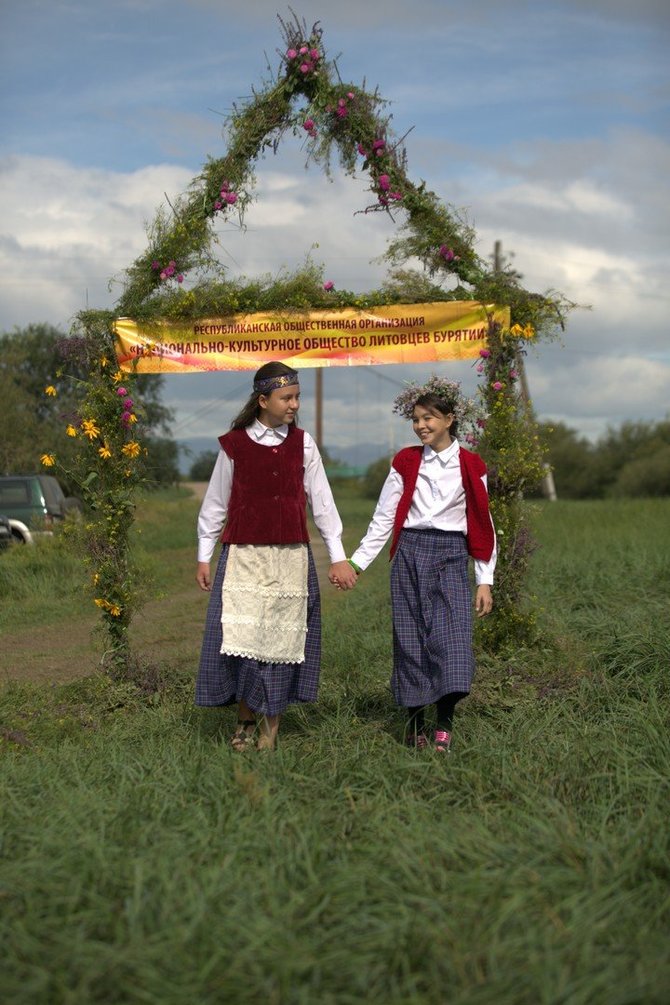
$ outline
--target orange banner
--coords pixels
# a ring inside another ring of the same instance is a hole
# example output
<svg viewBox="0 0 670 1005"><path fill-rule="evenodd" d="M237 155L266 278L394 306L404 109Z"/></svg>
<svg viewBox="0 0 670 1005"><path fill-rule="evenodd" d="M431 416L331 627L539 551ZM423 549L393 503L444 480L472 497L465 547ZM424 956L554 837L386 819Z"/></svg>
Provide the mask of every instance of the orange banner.
<svg viewBox="0 0 670 1005"><path fill-rule="evenodd" d="M148 373L254 370L268 360L280 360L295 368L429 362L475 358L486 343L489 316L507 328L510 322L509 308L481 304L475 301L445 302L381 306L367 310L351 309L264 312L193 321L167 321L140 323L124 318L114 321L117 357L121 370Z"/></svg>

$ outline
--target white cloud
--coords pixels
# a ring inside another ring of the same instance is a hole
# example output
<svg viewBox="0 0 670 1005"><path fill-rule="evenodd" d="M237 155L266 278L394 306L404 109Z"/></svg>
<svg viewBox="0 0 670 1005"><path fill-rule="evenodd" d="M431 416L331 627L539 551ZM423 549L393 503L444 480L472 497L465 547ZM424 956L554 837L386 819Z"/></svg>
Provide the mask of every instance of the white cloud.
<svg viewBox="0 0 670 1005"><path fill-rule="evenodd" d="M559 417L592 436L627 418L660 418L667 409L668 366L665 360L668 302L665 255L648 242L646 255L637 254L632 236L623 244L612 239L618 228L634 231L638 245L645 245L648 228L654 225L654 194L647 192L641 208L633 192L624 192L625 166L618 164L619 174L596 185L587 173L543 176L544 153L539 147L537 159L526 163L527 178L511 186L507 165L500 172L491 167L485 191L474 187L467 193L479 226L479 252L485 256L502 237L505 251L517 250L516 264L531 289L557 288L579 303L593 305L593 311L577 311L570 319L563 350L546 347L528 361L531 390L539 415ZM120 289L107 290L108 277L118 275L146 245L144 226L166 191L171 199L187 188L192 176L185 169L163 164L125 173L79 168L54 158L10 157L0 164L0 263L4 292L0 321L2 328L43 320L66 327L71 317L88 302L95 307L111 307ZM364 291L377 285L386 270L369 260L382 253L394 227L383 214L354 215L370 201L366 181L336 174L331 182L318 170L304 171L301 153L289 145L277 158L260 164L257 201L248 212L245 232L226 224L220 229L221 259L233 272L253 276L296 267L309 251L338 287ZM394 387L383 387L371 368L329 373L329 444L341 447L370 440L373 427L385 441ZM193 417L230 377L222 374L207 391L204 376L198 390L170 379L168 402L176 406L186 436L201 435L213 427L210 412ZM399 367L393 371L396 380L414 378L422 369ZM460 379L471 380L471 368L448 367ZM226 405L224 428L231 416Z"/></svg>

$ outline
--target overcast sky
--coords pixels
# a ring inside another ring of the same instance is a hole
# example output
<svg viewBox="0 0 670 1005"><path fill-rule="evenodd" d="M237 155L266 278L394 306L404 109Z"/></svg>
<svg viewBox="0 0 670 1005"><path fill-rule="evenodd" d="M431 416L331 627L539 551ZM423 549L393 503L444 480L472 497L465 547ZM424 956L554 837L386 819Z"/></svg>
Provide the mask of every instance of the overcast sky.
<svg viewBox="0 0 670 1005"><path fill-rule="evenodd" d="M406 140L409 176L426 182L444 201L464 209L477 230L479 255L487 256L498 238L532 290L556 289L591 309L573 313L562 345L541 345L527 364L531 392L539 418L563 421L591 439L625 419L660 420L670 408L668 201L668 71L670 7L665 0L559 0L555 2L419 0L373 4L341 0L293 7L310 23L321 20L326 51L337 59L342 80L376 86L389 101L397 136L413 127ZM275 68L281 39L275 15L288 9L264 0L243 4L229 0L0 0L0 331L42 320L66 329L81 307L112 307L120 291L111 280L146 247L145 226L164 197L182 192L209 155L220 157L225 147L221 129L232 104L266 79L266 57ZM289 136L280 151L259 164L256 203L247 216L245 234L228 225L221 234L221 258L234 274L255 275L298 266L309 251L338 287L362 291L379 285L384 267L370 262L383 251L394 226L379 214L354 216L368 202L367 181L307 170L300 141ZM336 452L364 442L396 447L412 436L388 415L397 382L427 377L435 366L335 368L326 372L325 442ZM249 387L244 374L175 375L166 380L165 402L176 409L175 437L213 436L224 430ZM313 426L313 373L304 371L303 425ZM474 369L468 363L443 367L470 392L475 387Z"/></svg>

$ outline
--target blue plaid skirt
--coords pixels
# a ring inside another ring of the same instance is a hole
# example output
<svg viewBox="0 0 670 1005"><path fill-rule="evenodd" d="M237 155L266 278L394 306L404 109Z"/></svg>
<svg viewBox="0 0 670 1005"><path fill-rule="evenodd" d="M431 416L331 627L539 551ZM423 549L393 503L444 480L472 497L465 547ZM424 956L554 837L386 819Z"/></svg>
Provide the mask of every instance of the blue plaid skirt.
<svg viewBox="0 0 670 1005"><path fill-rule="evenodd" d="M282 713L290 703L315 702L317 697L321 657L320 595L317 574L311 550L308 545L308 593L307 632L305 644L305 661L299 664L268 663L245 657L227 655L220 652L222 639L221 612L222 605L221 592L229 550L227 545L223 545L210 595L196 687L195 703L201 706L222 706L244 700L250 709L257 713L272 716Z"/></svg>
<svg viewBox="0 0 670 1005"><path fill-rule="evenodd" d="M401 534L391 571L394 661L391 687L395 700L400 706L411 707L430 704L450 692L469 693L475 671L472 644L472 597L468 574L468 554L464 535L457 532L404 529Z"/></svg>

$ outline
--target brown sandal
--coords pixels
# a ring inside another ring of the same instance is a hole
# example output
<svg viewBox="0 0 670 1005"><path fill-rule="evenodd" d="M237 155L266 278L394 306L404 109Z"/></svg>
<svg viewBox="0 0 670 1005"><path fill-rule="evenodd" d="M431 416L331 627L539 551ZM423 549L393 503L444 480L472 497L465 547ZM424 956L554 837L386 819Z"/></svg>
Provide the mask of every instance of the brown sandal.
<svg viewBox="0 0 670 1005"><path fill-rule="evenodd" d="M231 745L234 751L241 753L256 746L255 736L256 724L256 720L238 720L235 731L231 739Z"/></svg>

